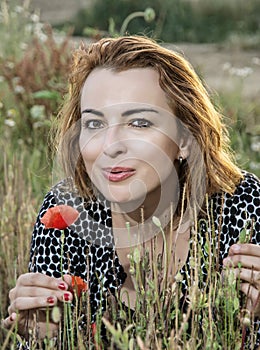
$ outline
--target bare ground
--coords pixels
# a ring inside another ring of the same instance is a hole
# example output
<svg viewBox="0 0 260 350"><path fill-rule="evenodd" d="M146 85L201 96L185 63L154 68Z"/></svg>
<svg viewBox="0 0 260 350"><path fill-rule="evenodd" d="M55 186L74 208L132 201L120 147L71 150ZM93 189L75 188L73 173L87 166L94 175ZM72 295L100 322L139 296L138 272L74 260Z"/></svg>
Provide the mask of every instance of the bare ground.
<svg viewBox="0 0 260 350"><path fill-rule="evenodd" d="M227 91L231 92L242 88L242 96L251 99L259 99L260 95L260 50L244 50L236 48L230 48L220 47L219 45L211 44L177 44L168 46L180 52L191 62L195 69L202 77L210 90L222 91L223 92Z"/></svg>

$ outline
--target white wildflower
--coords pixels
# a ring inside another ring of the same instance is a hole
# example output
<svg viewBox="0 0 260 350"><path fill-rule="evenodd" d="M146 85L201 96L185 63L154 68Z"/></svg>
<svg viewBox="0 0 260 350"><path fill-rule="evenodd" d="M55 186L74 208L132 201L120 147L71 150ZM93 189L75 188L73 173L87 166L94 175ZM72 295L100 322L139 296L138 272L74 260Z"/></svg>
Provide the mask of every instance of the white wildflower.
<svg viewBox="0 0 260 350"><path fill-rule="evenodd" d="M9 61L10 62L6 62L6 64L7 68L12 69L14 68L14 63Z"/></svg>
<svg viewBox="0 0 260 350"><path fill-rule="evenodd" d="M34 105L30 110L30 114L32 118L37 120L38 119L42 119L45 115L45 106L43 105Z"/></svg>
<svg viewBox="0 0 260 350"><path fill-rule="evenodd" d="M47 39L47 35L46 35L43 33L38 33L37 35L40 41L45 42Z"/></svg>
<svg viewBox="0 0 260 350"><path fill-rule="evenodd" d="M24 42L20 43L20 47L22 50L26 50L28 46L28 44L26 43L22 43Z"/></svg>
<svg viewBox="0 0 260 350"><path fill-rule="evenodd" d="M11 119L5 119L4 124L10 127L14 127L15 125L15 121Z"/></svg>
<svg viewBox="0 0 260 350"><path fill-rule="evenodd" d="M250 67L246 67L240 68L232 67L229 71L231 75L237 76L243 78L245 78L253 73L253 69Z"/></svg>
<svg viewBox="0 0 260 350"><path fill-rule="evenodd" d="M222 67L223 70L226 71L230 70L232 66L230 62L225 62Z"/></svg>
<svg viewBox="0 0 260 350"><path fill-rule="evenodd" d="M260 65L260 58L258 57L253 57L252 59L252 63L256 65Z"/></svg>
<svg viewBox="0 0 260 350"><path fill-rule="evenodd" d="M24 11L23 7L18 5L18 7L17 5L14 9L15 12L20 14L21 13Z"/></svg>
<svg viewBox="0 0 260 350"><path fill-rule="evenodd" d="M14 89L14 92L17 94L23 94L25 91L24 87L20 85L16 85Z"/></svg>
<svg viewBox="0 0 260 350"><path fill-rule="evenodd" d="M255 142L251 144L251 150L255 152L259 152L260 154L260 140L259 142Z"/></svg>
<svg viewBox="0 0 260 350"><path fill-rule="evenodd" d="M10 109L7 111L7 115L10 119L11 118L15 117L17 113L15 109Z"/></svg>
<svg viewBox="0 0 260 350"><path fill-rule="evenodd" d="M43 29L43 24L39 22L35 24L34 28L34 32L37 37L43 42L45 42L47 40L47 36L48 35L44 34Z"/></svg>
<svg viewBox="0 0 260 350"><path fill-rule="evenodd" d="M36 14L32 14L30 18L31 18L32 22L36 23L39 22L39 16Z"/></svg>

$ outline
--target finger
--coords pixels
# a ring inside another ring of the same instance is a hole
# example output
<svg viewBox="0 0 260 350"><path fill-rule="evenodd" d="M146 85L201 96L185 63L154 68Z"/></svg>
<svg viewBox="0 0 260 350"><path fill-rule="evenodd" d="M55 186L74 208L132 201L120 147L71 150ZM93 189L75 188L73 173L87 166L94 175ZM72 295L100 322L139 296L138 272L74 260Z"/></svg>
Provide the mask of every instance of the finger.
<svg viewBox="0 0 260 350"><path fill-rule="evenodd" d="M223 263L224 267L228 266L239 267L243 267L260 271L260 258L257 256L242 255L238 254L238 255L229 256L223 260Z"/></svg>
<svg viewBox="0 0 260 350"><path fill-rule="evenodd" d="M65 302L70 302L73 300L73 296L71 292L65 291L67 292L61 293L60 292L58 296L54 294L47 297L46 296L28 297L19 297L14 300L11 304L8 309L9 315L10 313L19 311L26 310L41 308L51 307L57 304L58 301Z"/></svg>
<svg viewBox="0 0 260 350"><path fill-rule="evenodd" d="M31 286L35 287L36 286L45 288L44 287L48 286L48 289L57 290L57 288L63 290L67 290L68 286L66 282L61 278L56 278L39 273L28 273L20 275L17 281L17 286L22 286L20 285L27 286Z"/></svg>
<svg viewBox="0 0 260 350"><path fill-rule="evenodd" d="M63 280L67 285L69 288L72 284L72 279L71 275L67 274L66 274L64 275L63 276Z"/></svg>
<svg viewBox="0 0 260 350"><path fill-rule="evenodd" d="M53 296L48 296L50 297L19 297L14 300L10 305L8 309L9 314L15 313L20 311L33 309L40 308L45 308L53 306L57 304L57 297Z"/></svg>
<svg viewBox="0 0 260 350"><path fill-rule="evenodd" d="M1 321L1 325L3 328L10 329L15 323L17 318L17 314L13 312L12 314L11 312L11 315Z"/></svg>
<svg viewBox="0 0 260 350"><path fill-rule="evenodd" d="M253 244L247 243L249 244L235 244L230 247L229 252L229 256L240 254L243 255L257 256L260 257L260 245Z"/></svg>
<svg viewBox="0 0 260 350"><path fill-rule="evenodd" d="M260 287L260 271L256 271L251 269L241 268L235 268L234 270L235 276L241 280L246 281L250 283L255 285L257 288L258 284Z"/></svg>
<svg viewBox="0 0 260 350"><path fill-rule="evenodd" d="M248 283L242 283L240 287L240 290L248 297L247 308L250 310L248 311L252 311L256 312L259 309L260 305L260 291L255 288L255 287Z"/></svg>
<svg viewBox="0 0 260 350"><path fill-rule="evenodd" d="M35 287L29 286L21 286L16 289L15 297L12 298L10 297L11 302L18 298L25 297L45 297L54 296L58 299L61 300L63 299L63 295L68 292L65 290L64 292L58 289L54 290L52 289L39 287L33 286Z"/></svg>

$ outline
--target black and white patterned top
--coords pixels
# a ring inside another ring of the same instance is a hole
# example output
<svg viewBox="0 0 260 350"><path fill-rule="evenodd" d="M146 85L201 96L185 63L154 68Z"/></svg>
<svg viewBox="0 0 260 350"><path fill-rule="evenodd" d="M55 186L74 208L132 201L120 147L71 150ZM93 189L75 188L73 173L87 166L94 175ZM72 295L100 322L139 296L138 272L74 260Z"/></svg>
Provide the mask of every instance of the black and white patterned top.
<svg viewBox="0 0 260 350"><path fill-rule="evenodd" d="M101 196L95 201L87 202L70 189L70 181L62 181L47 194L39 213L33 232L30 257L29 271L43 273L57 278L61 276L61 244L60 239L62 231L55 229L46 229L40 220L48 208L62 204L70 205L78 210L80 214L76 222L64 231L63 255L62 266L63 272L82 277L89 285L92 315L92 321L95 321L95 314L100 304L101 296L108 295L108 291L113 294L121 287L126 278L126 274L116 254L113 243L112 221L110 203ZM234 195L224 194L217 194L212 197L215 232L219 245L220 267L223 259L227 256L230 246L238 241L241 230L247 225L248 221L254 221L253 233L251 242L260 245L260 182L254 175L244 172L244 178L237 187ZM204 240L207 229L203 220L200 230L200 238ZM255 323L258 334L256 348L260 343L260 319ZM187 261L181 272L186 276L189 269L189 255ZM202 265L202 271L207 274L206 270ZM183 283L184 290L186 286L184 278Z"/></svg>

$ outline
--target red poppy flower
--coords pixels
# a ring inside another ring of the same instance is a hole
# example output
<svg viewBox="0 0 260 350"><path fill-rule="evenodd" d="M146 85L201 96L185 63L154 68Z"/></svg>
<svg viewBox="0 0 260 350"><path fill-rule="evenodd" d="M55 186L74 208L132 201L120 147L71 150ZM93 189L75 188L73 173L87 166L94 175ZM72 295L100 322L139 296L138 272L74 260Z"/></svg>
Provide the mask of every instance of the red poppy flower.
<svg viewBox="0 0 260 350"><path fill-rule="evenodd" d="M78 297L80 297L82 293L87 291L88 287L86 282L84 282L84 281L81 277L77 276L72 276L72 289L77 292Z"/></svg>
<svg viewBox="0 0 260 350"><path fill-rule="evenodd" d="M66 228L76 221L79 215L78 211L72 207L67 205L59 205L48 209L44 215L41 219L41 221L45 226L47 228L65 229Z"/></svg>

